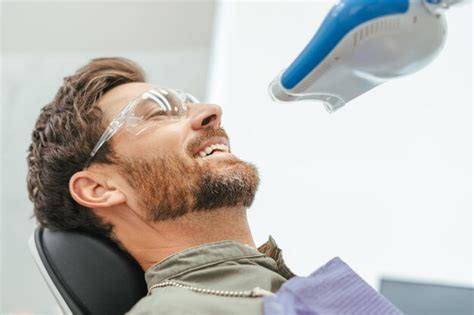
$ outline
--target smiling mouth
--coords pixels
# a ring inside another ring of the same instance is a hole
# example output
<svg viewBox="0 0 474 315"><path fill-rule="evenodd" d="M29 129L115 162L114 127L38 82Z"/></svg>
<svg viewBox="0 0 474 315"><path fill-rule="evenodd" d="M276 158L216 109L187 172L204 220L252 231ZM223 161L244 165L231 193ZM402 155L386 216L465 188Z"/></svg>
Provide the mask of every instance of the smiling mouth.
<svg viewBox="0 0 474 315"><path fill-rule="evenodd" d="M197 158L204 158L208 156L212 155L218 152L223 153L228 153L230 152L229 148L226 144L218 143L214 143L216 144L212 144L206 147L195 155L194 157Z"/></svg>

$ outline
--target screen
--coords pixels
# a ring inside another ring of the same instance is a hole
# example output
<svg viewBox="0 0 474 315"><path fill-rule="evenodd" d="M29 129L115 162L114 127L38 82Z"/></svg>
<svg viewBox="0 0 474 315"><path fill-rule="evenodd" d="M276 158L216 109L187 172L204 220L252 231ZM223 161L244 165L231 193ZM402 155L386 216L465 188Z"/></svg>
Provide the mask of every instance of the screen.
<svg viewBox="0 0 474 315"><path fill-rule="evenodd" d="M460 287L447 285L400 281L382 279L379 292L383 295L396 306L406 315L465 315L474 315L473 303L474 299L474 288L466 287Z"/></svg>

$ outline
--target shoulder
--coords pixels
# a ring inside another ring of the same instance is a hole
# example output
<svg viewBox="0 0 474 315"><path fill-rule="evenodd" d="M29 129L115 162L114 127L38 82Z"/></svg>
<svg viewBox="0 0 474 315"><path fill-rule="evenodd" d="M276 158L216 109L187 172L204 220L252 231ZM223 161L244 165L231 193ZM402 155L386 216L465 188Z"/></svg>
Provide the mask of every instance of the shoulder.
<svg viewBox="0 0 474 315"><path fill-rule="evenodd" d="M226 297L194 292L182 288L172 287L153 289L151 295L143 297L127 314L163 314L172 315L176 314L183 315L209 314L232 315L242 314L255 315L259 315L263 314L263 307L262 298L242 297Z"/></svg>

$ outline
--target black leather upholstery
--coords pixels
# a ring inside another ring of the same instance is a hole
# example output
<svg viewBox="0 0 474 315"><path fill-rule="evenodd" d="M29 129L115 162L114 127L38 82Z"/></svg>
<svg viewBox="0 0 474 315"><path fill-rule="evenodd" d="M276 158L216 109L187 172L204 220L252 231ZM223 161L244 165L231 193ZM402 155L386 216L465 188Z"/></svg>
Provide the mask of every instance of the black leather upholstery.
<svg viewBox="0 0 474 315"><path fill-rule="evenodd" d="M71 310L75 314L123 314L132 308L135 303L142 297L146 295L147 290L143 270L133 258L119 249L115 244L108 240L96 238L86 234L71 232L56 232L39 226L35 232L35 243L41 259L54 284Z"/></svg>

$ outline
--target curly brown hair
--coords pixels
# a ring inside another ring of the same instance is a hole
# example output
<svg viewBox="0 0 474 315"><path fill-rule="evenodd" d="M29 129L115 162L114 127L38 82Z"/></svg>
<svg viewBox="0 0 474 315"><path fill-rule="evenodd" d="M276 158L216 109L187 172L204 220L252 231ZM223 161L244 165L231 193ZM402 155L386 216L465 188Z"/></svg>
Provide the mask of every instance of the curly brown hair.
<svg viewBox="0 0 474 315"><path fill-rule="evenodd" d="M69 189L69 180L73 174L83 169L89 157L91 151L106 127L102 119L102 111L95 104L102 95L116 86L130 82L145 82L145 77L143 69L135 63L125 58L98 58L92 60L72 75L64 78L63 84L52 101L42 108L32 133L32 142L29 147L27 159L28 167L27 184L29 196L34 205L34 212L31 218L36 217L38 223L53 230L63 230L87 232L97 236L105 237L120 245L119 241L114 237L111 224L103 221L90 209L79 204L72 198ZM114 153L106 142L93 159L93 163L102 163L109 164L114 162Z"/></svg>

